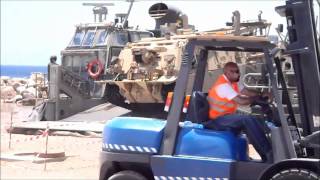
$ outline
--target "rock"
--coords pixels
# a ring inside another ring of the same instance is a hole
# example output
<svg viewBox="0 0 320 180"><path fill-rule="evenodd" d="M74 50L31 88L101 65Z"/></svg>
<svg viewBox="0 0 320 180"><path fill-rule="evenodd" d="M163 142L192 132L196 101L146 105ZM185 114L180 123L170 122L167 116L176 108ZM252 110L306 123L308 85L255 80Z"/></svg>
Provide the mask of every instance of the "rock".
<svg viewBox="0 0 320 180"><path fill-rule="evenodd" d="M24 98L20 95L16 95L14 98L15 102L16 102L23 99Z"/></svg>
<svg viewBox="0 0 320 180"><path fill-rule="evenodd" d="M21 94L24 100L25 99L31 99L35 98L35 95L25 90L25 92L24 90Z"/></svg>
<svg viewBox="0 0 320 180"><path fill-rule="evenodd" d="M10 99L4 101L7 103L14 103L18 101L23 99L21 95L16 95L16 96Z"/></svg>
<svg viewBox="0 0 320 180"><path fill-rule="evenodd" d="M23 94L29 94L30 95L34 98L36 94L36 89L33 87L28 87L27 89L22 92L22 95L23 96L25 96ZM24 99L25 98L27 97L24 97Z"/></svg>
<svg viewBox="0 0 320 180"><path fill-rule="evenodd" d="M22 91L23 93L26 89L26 86L19 86L19 88L18 86L16 90L18 94L22 94Z"/></svg>
<svg viewBox="0 0 320 180"><path fill-rule="evenodd" d="M37 84L36 83L34 80L30 79L28 79L27 82L27 87L33 87Z"/></svg>
<svg viewBox="0 0 320 180"><path fill-rule="evenodd" d="M0 79L0 85L3 86L7 86L7 80Z"/></svg>
<svg viewBox="0 0 320 180"><path fill-rule="evenodd" d="M7 85L8 86L12 86L14 83L15 82L11 79L7 79L9 80L5 80L5 81Z"/></svg>
<svg viewBox="0 0 320 180"><path fill-rule="evenodd" d="M10 99L14 97L15 95L16 97L16 92L12 86L2 86L1 89L1 99Z"/></svg>
<svg viewBox="0 0 320 180"><path fill-rule="evenodd" d="M17 90L17 88L23 85L18 82L13 82L15 83L11 86L13 87L16 92Z"/></svg>
<svg viewBox="0 0 320 180"><path fill-rule="evenodd" d="M12 78L12 82L15 83L26 84L27 83L27 79L25 78Z"/></svg>
<svg viewBox="0 0 320 180"><path fill-rule="evenodd" d="M23 99L19 101L17 101L17 105L18 104L26 106L34 106L36 102L36 99L34 98L26 98L28 99Z"/></svg>

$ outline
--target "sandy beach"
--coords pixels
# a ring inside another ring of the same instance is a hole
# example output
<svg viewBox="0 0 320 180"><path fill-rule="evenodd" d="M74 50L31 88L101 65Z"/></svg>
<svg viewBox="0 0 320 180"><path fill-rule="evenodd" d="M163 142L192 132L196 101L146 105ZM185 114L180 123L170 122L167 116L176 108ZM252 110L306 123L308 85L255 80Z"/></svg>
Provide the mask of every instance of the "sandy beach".
<svg viewBox="0 0 320 180"><path fill-rule="evenodd" d="M30 161L7 161L1 160L1 179L60 179L98 179L99 163L99 152L101 148L101 138L76 137L68 136L53 136L49 135L48 140L48 153L65 152L66 159L59 162L47 162L45 171L45 163L37 163ZM12 134L11 139L11 147L9 150L9 134L6 130L10 125L11 113L12 115L13 123L17 123L25 120L32 110L32 106L18 106L13 103L1 103L1 155L8 154L31 153L44 153L45 151L46 138L41 136L39 139L35 139L36 135L30 135Z"/></svg>

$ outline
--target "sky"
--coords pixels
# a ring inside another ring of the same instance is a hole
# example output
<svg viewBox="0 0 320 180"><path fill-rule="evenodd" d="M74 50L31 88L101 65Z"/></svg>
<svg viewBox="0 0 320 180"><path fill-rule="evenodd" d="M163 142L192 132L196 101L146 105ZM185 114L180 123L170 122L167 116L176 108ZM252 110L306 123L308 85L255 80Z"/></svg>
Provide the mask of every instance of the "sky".
<svg viewBox="0 0 320 180"><path fill-rule="evenodd" d="M109 13L106 21L113 21L115 13L126 13L130 4L124 0L114 1L93 1L89 0L85 1L76 0L70 1L64 1L60 0L56 1L43 1L35 0L31 1L5 0L1 0L1 65L48 65L50 55L58 55L58 63L60 63L60 51L66 48L74 33L76 24L94 22L92 11L93 7L81 5L85 2L111 2L115 5L108 7ZM272 22L271 34L276 34L274 28L280 23L285 24L285 19L280 17L274 10L275 6L284 5L284 0L258 0L244 1L240 0L234 1L230 0L224 1L219 1L215 0L211 1L174 1L138 0L133 6L129 19L129 25L135 27L139 25L140 29L153 29L155 24L154 20L148 15L148 10L150 6L158 2L162 2L179 9L187 15L189 19L189 24L195 25L196 29L200 31L214 29L224 27L226 22L230 22L233 10L239 10L241 14L241 20L257 19L258 10L263 10L262 18Z"/></svg>

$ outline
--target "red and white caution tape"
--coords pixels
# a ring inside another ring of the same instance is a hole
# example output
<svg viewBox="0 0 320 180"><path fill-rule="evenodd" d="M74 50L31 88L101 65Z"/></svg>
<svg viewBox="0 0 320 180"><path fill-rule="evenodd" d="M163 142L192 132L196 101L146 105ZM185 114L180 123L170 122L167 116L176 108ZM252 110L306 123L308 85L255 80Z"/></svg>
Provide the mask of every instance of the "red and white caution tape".
<svg viewBox="0 0 320 180"><path fill-rule="evenodd" d="M49 135L49 129L47 129L44 131L39 135L28 137L27 137L23 139L18 139L12 142L20 143L18 142L26 142L41 139L39 138L43 138Z"/></svg>

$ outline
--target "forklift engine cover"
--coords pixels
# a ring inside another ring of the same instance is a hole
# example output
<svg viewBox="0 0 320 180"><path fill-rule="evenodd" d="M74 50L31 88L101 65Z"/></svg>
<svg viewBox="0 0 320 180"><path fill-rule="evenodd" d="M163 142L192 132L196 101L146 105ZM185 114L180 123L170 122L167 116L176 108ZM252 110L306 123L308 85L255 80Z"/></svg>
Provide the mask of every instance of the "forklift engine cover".
<svg viewBox="0 0 320 180"><path fill-rule="evenodd" d="M116 117L106 123L103 133L103 151L118 152L150 154L159 154L166 121L158 119L135 117ZM211 131L203 129L202 125L186 121L179 124L181 132L177 140L177 145L175 149L175 155L220 158L235 160L247 160L248 157L247 152L247 142L244 137L236 136L231 132L225 131Z"/></svg>
<svg viewBox="0 0 320 180"><path fill-rule="evenodd" d="M115 152L139 153L150 154L158 154L162 138L165 125L165 121L157 119L146 118L136 117L116 117L106 123L103 132L103 149L108 151Z"/></svg>

